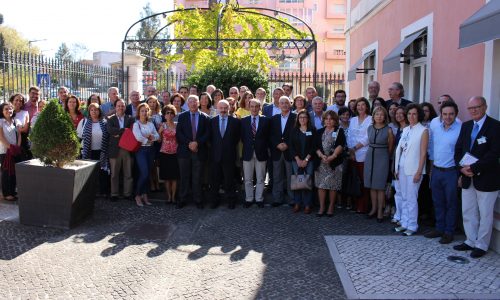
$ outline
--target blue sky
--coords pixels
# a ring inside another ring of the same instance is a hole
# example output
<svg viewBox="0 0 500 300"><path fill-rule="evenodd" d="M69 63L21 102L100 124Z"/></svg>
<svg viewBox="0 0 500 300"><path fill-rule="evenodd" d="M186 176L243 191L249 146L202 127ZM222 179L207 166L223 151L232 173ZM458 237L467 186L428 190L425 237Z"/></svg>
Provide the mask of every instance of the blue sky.
<svg viewBox="0 0 500 300"><path fill-rule="evenodd" d="M68 45L76 43L84 44L90 51L85 58L92 58L92 52L101 51L121 51L121 43L128 28L139 19L143 8L149 1L154 12L161 12L173 9L173 0L141 0L137 1L123 0L88 0L82 1L58 0L35 1L31 0L0 0L0 12L4 17L4 25L15 28L25 38L29 40L47 40L34 43L46 56L53 56L60 44L65 41Z"/></svg>

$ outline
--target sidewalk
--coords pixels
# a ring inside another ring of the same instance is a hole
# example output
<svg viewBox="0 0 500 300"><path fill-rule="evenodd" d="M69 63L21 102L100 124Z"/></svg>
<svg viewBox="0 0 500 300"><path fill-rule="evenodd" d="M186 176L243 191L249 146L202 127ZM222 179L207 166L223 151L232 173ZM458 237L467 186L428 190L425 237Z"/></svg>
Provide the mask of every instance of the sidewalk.
<svg viewBox="0 0 500 300"><path fill-rule="evenodd" d="M124 200L114 203L97 199L94 215L76 228L68 231L19 225L16 204L0 202L0 299L53 298L74 299L223 299L344 299L348 297L364 298L381 295L385 298L418 298L436 295L442 298L455 298L462 294L470 299L475 295L499 298L500 256L491 252L476 262L471 260L466 270L478 267L484 276L476 278L461 270L462 266L446 261L450 246L445 247L419 236L404 238L392 232L392 226L387 222L382 224L340 209L333 218L318 218L313 215L293 214L288 206L244 209L240 204L234 211L225 208L199 210L190 205L180 210L156 201L152 207L137 207L133 202ZM411 254L426 248L426 255L441 257L436 263L431 261L421 269L406 269L411 276L402 277L382 271L381 266L389 267L396 262L391 254L404 255L408 247ZM426 280L427 285L448 283L447 290L428 286L413 287L411 283L421 280L431 272L440 281ZM461 293L457 288L464 278L473 283L479 281L481 287ZM384 251L393 247L400 247L386 255L370 251L370 247ZM464 273L459 276L442 277L440 271L449 274ZM401 280L407 281L413 278L406 286L399 285ZM344 265L344 271L337 273L340 265ZM332 256L335 247L339 256ZM371 247L381 243L384 247ZM360 267L363 271L355 274Z"/></svg>

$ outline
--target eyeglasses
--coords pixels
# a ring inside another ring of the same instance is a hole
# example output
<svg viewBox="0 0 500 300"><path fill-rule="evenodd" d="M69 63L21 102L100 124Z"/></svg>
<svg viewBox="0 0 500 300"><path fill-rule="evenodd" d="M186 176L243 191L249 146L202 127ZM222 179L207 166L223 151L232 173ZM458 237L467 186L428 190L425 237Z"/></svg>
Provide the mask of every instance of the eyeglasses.
<svg viewBox="0 0 500 300"><path fill-rule="evenodd" d="M479 109L483 106L481 103L481 105L469 107L467 109L470 111Z"/></svg>

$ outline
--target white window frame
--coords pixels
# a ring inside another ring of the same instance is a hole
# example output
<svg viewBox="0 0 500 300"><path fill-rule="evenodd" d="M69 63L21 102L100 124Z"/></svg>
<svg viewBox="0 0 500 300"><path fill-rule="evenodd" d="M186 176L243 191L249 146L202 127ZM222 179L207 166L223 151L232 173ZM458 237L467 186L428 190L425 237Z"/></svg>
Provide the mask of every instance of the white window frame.
<svg viewBox="0 0 500 300"><path fill-rule="evenodd" d="M375 51L374 66L374 70L370 70L367 74L363 73L361 77L362 81L361 86L361 90L360 95L364 95L364 97L368 98L368 86L369 82L377 80L378 62L379 45L378 40L367 46L362 49L362 56L369 52L374 51ZM364 63L363 61L363 65L364 67ZM373 80L370 79L373 78Z"/></svg>
<svg viewBox="0 0 500 300"><path fill-rule="evenodd" d="M425 64L425 81L423 93L421 93L423 102L428 101L430 102L431 90L431 77L433 46L433 13L431 13L405 27L401 31L401 41L405 39L408 36L423 29L427 29L427 56L416 60L411 57L410 65L404 64L400 73L400 81L408 93L405 93L405 98L410 97L413 93L413 82L409 78L413 79L413 70L412 66L415 64ZM416 99L408 99L413 101Z"/></svg>

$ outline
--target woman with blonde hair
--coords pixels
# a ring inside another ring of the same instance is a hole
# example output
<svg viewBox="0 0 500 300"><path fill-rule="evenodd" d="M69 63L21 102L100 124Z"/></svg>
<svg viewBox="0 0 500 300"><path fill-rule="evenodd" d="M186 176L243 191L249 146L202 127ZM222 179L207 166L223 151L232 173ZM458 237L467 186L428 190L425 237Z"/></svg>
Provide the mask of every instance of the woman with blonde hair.
<svg viewBox="0 0 500 300"><path fill-rule="evenodd" d="M248 109L250 100L254 98L253 94L249 91L245 91L239 102L239 107L236 111L235 113L238 118L241 119L245 117L250 115L250 111Z"/></svg>

